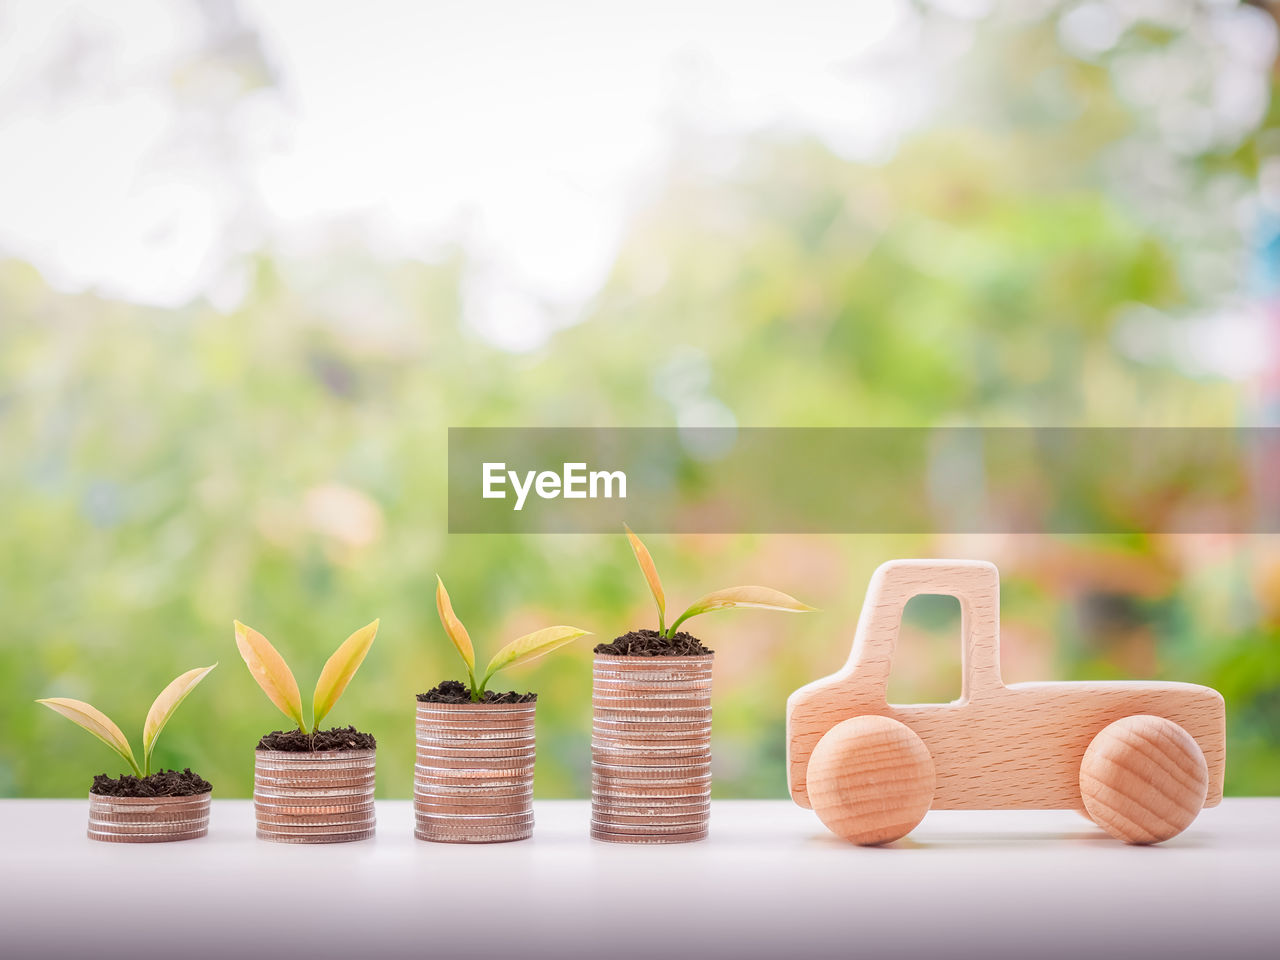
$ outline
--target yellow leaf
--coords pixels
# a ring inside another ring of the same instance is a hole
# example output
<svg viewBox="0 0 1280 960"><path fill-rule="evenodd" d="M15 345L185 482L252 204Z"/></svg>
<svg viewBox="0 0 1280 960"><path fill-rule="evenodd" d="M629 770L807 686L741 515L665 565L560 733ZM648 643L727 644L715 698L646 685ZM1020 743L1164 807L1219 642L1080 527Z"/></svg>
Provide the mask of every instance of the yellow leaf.
<svg viewBox="0 0 1280 960"><path fill-rule="evenodd" d="M527 662L534 659L589 633L576 627L560 625L546 628L523 636L507 644L496 653L487 666L481 688L485 685L490 677L497 671L513 664Z"/></svg>
<svg viewBox="0 0 1280 960"><path fill-rule="evenodd" d="M816 609L782 592L764 586L738 586L712 592L695 601L672 625L671 634L684 620L713 610L737 607L751 607L788 612L810 612Z"/></svg>
<svg viewBox="0 0 1280 960"><path fill-rule="evenodd" d="M466 628L455 615L447 592L441 578L437 575L436 603L439 617L447 635L457 649L467 667L469 676L474 676L475 659L473 646Z"/></svg>
<svg viewBox="0 0 1280 960"><path fill-rule="evenodd" d="M239 651L255 680L273 703L305 732L299 688L290 669L282 657L263 635L235 620L236 643Z"/></svg>
<svg viewBox="0 0 1280 960"><path fill-rule="evenodd" d="M186 697L217 664L211 666L189 670L172 681L159 695L153 703L144 722L143 737L144 771L150 773L150 760L157 738L173 714Z"/></svg>
<svg viewBox="0 0 1280 960"><path fill-rule="evenodd" d="M99 739L126 761L138 776L142 775L127 739L117 725L104 714L86 702L67 698L47 698L36 701L69 719Z"/></svg>
<svg viewBox="0 0 1280 960"><path fill-rule="evenodd" d="M663 632L665 625L665 597L662 585L653 560L649 552L645 546L629 527L624 524L627 536L634 554L656 602L659 613L659 632Z"/></svg>
<svg viewBox="0 0 1280 960"><path fill-rule="evenodd" d="M366 656L376 636L380 620L376 620L353 633L326 662L316 686L313 701L313 730L318 730L320 722L331 709L344 691Z"/></svg>

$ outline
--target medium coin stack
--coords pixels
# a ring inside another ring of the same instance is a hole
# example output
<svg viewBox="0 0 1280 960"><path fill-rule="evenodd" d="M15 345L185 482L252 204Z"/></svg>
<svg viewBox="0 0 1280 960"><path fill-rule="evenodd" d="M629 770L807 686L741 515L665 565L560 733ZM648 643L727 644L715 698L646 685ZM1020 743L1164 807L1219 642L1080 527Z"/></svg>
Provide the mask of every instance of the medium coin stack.
<svg viewBox="0 0 1280 960"><path fill-rule="evenodd" d="M490 843L522 840L531 836L534 820L532 801L535 758L535 702L514 704L417 702L414 792L415 836L421 840L461 843Z"/></svg>
<svg viewBox="0 0 1280 960"><path fill-rule="evenodd" d="M146 798L138 797L114 797L89 794L89 817L87 834L90 839L109 842L136 843L181 841L204 837L208 831L211 792L191 796Z"/></svg>
<svg viewBox="0 0 1280 960"><path fill-rule="evenodd" d="M601 840L632 843L674 843L701 840L708 834L711 778L711 696L713 655L690 657L631 657L596 655L593 676L592 783L592 837Z"/></svg>
<svg viewBox="0 0 1280 960"><path fill-rule="evenodd" d="M255 779L254 796L258 838L291 843L324 843L363 840L375 834L374 794L376 750L296 752L255 750Z"/></svg>

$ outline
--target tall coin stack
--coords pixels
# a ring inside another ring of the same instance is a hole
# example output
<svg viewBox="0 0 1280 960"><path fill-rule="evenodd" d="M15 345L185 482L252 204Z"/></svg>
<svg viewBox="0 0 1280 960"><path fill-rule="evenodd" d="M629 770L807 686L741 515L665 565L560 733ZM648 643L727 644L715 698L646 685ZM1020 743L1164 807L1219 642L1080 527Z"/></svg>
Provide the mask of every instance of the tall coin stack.
<svg viewBox="0 0 1280 960"><path fill-rule="evenodd" d="M258 838L272 841L295 843L324 843L363 840L375 834L374 798L376 749L361 750L298 752L255 750L255 779L254 796Z"/></svg>
<svg viewBox="0 0 1280 960"><path fill-rule="evenodd" d="M711 704L713 656L635 657L596 655L593 674L592 787L591 837L601 840L630 843L679 843L704 839L708 834L711 778Z"/></svg>
<svg viewBox="0 0 1280 960"><path fill-rule="evenodd" d="M414 783L415 836L421 840L461 843L491 843L524 840L531 835L534 823L532 800L536 746L535 737L536 703L442 703L418 701L416 733L417 750Z"/></svg>

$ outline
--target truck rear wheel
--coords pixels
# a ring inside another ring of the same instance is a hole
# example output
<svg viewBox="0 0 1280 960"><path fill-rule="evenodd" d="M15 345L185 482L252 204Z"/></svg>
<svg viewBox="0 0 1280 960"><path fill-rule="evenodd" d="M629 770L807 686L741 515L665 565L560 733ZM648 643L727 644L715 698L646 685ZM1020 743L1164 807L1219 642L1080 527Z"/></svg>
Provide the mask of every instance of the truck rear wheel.
<svg viewBox="0 0 1280 960"><path fill-rule="evenodd" d="M1199 746L1189 733L1171 720L1153 715L1134 715L1113 722L1097 734L1086 751L1080 769L1080 786L1083 802L1091 819L1114 837L1131 844L1158 843L1176 836L1190 825L1204 805L1208 787L1207 763Z"/></svg>
<svg viewBox="0 0 1280 960"><path fill-rule="evenodd" d="M910 728L891 718L867 715L846 720L831 728L819 741L811 757L807 774L808 795L814 811L830 830L849 841L863 845L887 844L907 835L922 820L932 804L936 781L934 764L925 743Z"/></svg>

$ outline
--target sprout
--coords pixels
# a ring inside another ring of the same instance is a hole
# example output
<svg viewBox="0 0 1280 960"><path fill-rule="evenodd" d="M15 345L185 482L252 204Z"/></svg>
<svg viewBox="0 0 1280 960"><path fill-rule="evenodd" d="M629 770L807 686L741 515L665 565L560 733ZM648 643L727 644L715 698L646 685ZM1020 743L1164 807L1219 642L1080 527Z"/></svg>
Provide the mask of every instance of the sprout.
<svg viewBox="0 0 1280 960"><path fill-rule="evenodd" d="M72 721L102 741L126 762L138 777L148 777L152 771L152 756L158 736L181 703L216 665L211 666L189 670L173 680L154 701L145 719L142 738L143 762L141 768L136 760L128 740L117 725L104 714L88 703L70 698L45 698L37 701Z"/></svg>
<svg viewBox="0 0 1280 960"><path fill-rule="evenodd" d="M630 528L624 525L633 552L652 593L658 610L658 635L665 639L672 639L682 623L692 617L715 610L738 607L752 607L787 612L811 612L817 609L799 601L785 593L764 586L738 586L715 591L698 599L667 627L665 623L665 595L654 563L648 550Z"/></svg>
<svg viewBox="0 0 1280 960"><path fill-rule="evenodd" d="M446 633L466 665L468 682L472 702L480 702L483 698L488 682L497 671L518 663L528 662L589 633L576 627L560 625L545 628L520 637L501 648L488 663L483 674L477 677L474 650L467 630L454 613L449 596L440 577L437 576L436 600L439 617Z"/></svg>
<svg viewBox="0 0 1280 960"><path fill-rule="evenodd" d="M299 688L292 672L283 658L262 634L238 621L234 622L237 647L255 680L275 705L305 733L315 733L324 717L330 712L365 658L376 636L380 621L376 619L346 639L325 664L313 694L313 722L309 731L305 722Z"/></svg>

